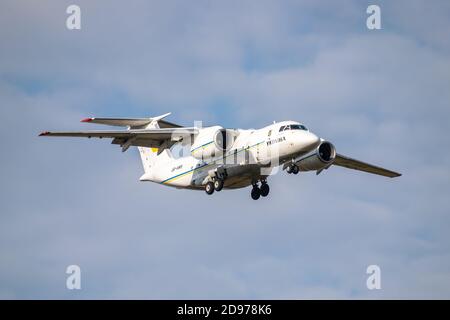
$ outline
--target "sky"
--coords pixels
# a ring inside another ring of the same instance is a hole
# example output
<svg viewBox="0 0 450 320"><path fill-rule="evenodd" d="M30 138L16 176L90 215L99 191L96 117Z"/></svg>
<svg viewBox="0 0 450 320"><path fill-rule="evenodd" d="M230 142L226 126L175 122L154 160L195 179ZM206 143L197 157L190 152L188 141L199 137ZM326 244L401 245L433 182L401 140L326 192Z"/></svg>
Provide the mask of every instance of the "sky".
<svg viewBox="0 0 450 320"><path fill-rule="evenodd" d="M0 194L0 299L349 299L450 298L450 156L448 126L450 114L450 1L418 1L334 1L202 1L29 1L5 0L0 2L0 131L2 138ZM270 178L271 194L266 198L254 202L250 197L250 188L221 192L208 197L204 192L174 189L138 180L143 171L137 150L131 147L125 154L105 140L38 138L42 130L81 130L102 128L78 122L85 117L150 117L173 112L167 120L189 126L199 119L207 125L256 129L276 121L295 120L304 123L311 131L332 142L340 153L400 172L404 175L394 180L334 166L317 176L312 172L293 176L282 172ZM366 29L367 6L374 3L381 7L381 30ZM81 269L81 290L66 289L66 267L77 264ZM73 3L81 7L81 30L66 29L67 7ZM367 290L367 266L378 265L381 271L381 290Z"/></svg>

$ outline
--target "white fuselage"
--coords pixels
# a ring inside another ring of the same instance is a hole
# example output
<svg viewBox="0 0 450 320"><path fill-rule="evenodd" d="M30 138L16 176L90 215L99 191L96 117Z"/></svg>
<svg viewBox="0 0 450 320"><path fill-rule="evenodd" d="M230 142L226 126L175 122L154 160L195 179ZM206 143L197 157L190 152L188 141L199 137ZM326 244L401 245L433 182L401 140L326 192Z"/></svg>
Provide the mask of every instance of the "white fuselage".
<svg viewBox="0 0 450 320"><path fill-rule="evenodd" d="M216 174L217 170L225 169L228 177L225 181L225 188L237 188L244 187L269 174L260 169L265 168L273 168L308 153L317 148L321 140L297 122L291 121L275 123L260 129L255 130L227 129L227 145L224 151L217 152L217 132L224 128L218 127L209 127L200 129L199 134L195 136L189 151L181 157L173 157L170 150L164 150L167 154L153 163L152 170L141 176L141 181L150 181L179 188L199 189ZM298 129L280 131L280 128L292 125Z"/></svg>

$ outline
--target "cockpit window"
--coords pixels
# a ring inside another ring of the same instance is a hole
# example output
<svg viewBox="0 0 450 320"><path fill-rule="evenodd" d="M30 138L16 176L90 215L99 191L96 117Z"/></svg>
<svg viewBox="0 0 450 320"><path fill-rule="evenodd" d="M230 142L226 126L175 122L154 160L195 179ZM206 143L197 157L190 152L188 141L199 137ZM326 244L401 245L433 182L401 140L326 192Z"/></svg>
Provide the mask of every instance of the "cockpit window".
<svg viewBox="0 0 450 320"><path fill-rule="evenodd" d="M307 129L304 125L294 124L295 125L290 125L290 129L293 130L307 130Z"/></svg>
<svg viewBox="0 0 450 320"><path fill-rule="evenodd" d="M290 124L292 125L288 125L280 127L279 131L294 130L303 130L307 131L308 130L304 125L298 124Z"/></svg>

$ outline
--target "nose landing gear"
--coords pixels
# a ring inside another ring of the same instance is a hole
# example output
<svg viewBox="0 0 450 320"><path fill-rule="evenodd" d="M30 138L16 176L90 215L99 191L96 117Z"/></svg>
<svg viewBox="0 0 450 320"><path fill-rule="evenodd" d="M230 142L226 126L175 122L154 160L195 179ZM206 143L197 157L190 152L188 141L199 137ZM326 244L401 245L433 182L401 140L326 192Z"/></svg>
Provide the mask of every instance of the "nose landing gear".
<svg viewBox="0 0 450 320"><path fill-rule="evenodd" d="M287 173L289 174L293 173L294 174L298 174L299 172L299 167L297 165L293 164L289 165L286 169Z"/></svg>

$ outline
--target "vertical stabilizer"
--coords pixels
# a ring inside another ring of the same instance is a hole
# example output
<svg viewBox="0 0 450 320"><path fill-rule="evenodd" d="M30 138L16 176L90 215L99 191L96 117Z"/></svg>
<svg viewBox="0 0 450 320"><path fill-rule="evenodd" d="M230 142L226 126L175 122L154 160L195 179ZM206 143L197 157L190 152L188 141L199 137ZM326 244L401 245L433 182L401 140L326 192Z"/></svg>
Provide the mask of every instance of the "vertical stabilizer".
<svg viewBox="0 0 450 320"><path fill-rule="evenodd" d="M138 147L146 178L152 176L152 171L156 165L172 160L173 158L169 149L165 149L160 153L158 148ZM157 117L151 119L153 120L146 126L146 129L152 129L159 128L158 121L170 114L170 113Z"/></svg>

